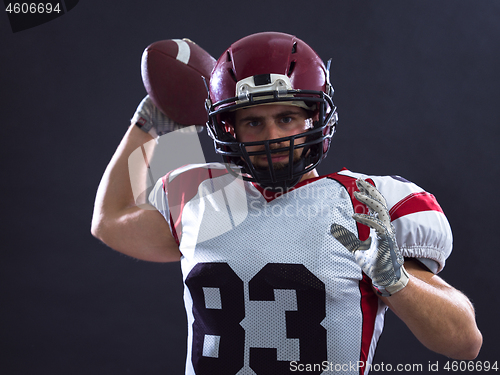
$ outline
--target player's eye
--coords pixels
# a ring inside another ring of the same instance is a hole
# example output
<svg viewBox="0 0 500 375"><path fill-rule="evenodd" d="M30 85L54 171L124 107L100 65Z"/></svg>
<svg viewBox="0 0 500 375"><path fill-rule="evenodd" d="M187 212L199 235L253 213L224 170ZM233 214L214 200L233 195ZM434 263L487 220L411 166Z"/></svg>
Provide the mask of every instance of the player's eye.
<svg viewBox="0 0 500 375"><path fill-rule="evenodd" d="M289 116L285 116L287 117L283 117L281 120L282 123L286 123L287 124L292 122L293 118Z"/></svg>
<svg viewBox="0 0 500 375"><path fill-rule="evenodd" d="M251 127L255 127L259 125L261 123L258 121L249 121L247 124L247 126Z"/></svg>

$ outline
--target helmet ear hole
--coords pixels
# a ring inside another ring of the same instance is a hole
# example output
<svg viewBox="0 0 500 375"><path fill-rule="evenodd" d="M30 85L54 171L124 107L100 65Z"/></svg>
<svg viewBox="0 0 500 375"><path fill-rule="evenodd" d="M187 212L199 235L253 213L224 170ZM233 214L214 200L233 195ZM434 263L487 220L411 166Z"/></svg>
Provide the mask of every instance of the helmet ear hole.
<svg viewBox="0 0 500 375"><path fill-rule="evenodd" d="M237 79L235 74L232 68L229 68L228 70L230 77L235 81L233 82L237 82Z"/></svg>
<svg viewBox="0 0 500 375"><path fill-rule="evenodd" d="M287 74L288 77L292 77L291 76L294 70L296 63L295 59L294 61L291 61Z"/></svg>

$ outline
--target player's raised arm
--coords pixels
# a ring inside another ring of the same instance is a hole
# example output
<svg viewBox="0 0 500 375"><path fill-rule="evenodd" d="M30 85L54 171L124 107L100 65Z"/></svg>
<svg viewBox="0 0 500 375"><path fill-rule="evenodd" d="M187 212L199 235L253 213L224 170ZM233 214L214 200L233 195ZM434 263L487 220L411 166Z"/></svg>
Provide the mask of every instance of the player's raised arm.
<svg viewBox="0 0 500 375"><path fill-rule="evenodd" d="M146 203L141 207L137 204L132 191L128 160L131 153L142 146L146 155L151 155L156 144L151 133L158 133L158 126L165 128L170 125L173 131L175 124L158 110L148 96L141 102L132 123L138 121L145 125L141 128L132 124L119 145L105 171L97 191L91 228L92 234L112 248L123 253L142 260L165 262L179 260L179 252L177 244L172 235L168 224L162 215L152 207L145 207ZM133 177L140 183L146 181L147 171L146 163L135 165Z"/></svg>
<svg viewBox="0 0 500 375"><path fill-rule="evenodd" d="M207 94L204 76L208 80L215 61L213 57L189 39L169 39L152 43L144 51L141 63L141 71L144 85L148 94L140 104L132 120L132 124L122 140L104 173L97 192L91 228L92 234L109 246L118 251L139 259L162 262L177 261L180 257L179 249L165 217L154 207L150 206L144 195L139 203L134 195L134 191L147 191L148 160L135 162L132 177L129 171L129 157L135 150L141 150L144 155L152 155L156 143L153 139L172 131L183 128L188 131L194 131L194 127L188 130L187 126L205 124L207 117L205 102Z"/></svg>

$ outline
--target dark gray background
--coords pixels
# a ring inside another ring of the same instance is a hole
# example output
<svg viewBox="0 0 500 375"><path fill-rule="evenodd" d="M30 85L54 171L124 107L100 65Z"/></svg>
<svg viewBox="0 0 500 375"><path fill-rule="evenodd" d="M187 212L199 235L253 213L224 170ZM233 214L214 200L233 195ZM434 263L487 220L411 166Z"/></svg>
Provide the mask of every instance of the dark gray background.
<svg viewBox="0 0 500 375"><path fill-rule="evenodd" d="M2 211L2 259L0 266L0 373L12 375L51 374L181 374L184 365L186 332L179 265L139 262L114 252L92 237L89 230L95 192L102 174L145 91L140 76L140 57L145 47L156 40L189 37L217 58L230 43L250 33L273 30L291 33L308 42L324 59L333 58L331 81L336 89L334 99L339 110L340 124L329 155L320 168L321 174L344 168L372 174L400 174L435 194L448 217L455 235L455 249L441 276L469 296L476 306L478 324L485 338L479 361L499 361L497 276L500 258L498 254L498 215L500 94L500 2L496 0L343 1L329 0L299 1L112 1L82 0L71 12L49 23L17 33L11 31L6 14L0 16ZM446 363L446 358L424 349L391 312L374 363L409 364ZM206 134L202 134L207 160L215 159Z"/></svg>

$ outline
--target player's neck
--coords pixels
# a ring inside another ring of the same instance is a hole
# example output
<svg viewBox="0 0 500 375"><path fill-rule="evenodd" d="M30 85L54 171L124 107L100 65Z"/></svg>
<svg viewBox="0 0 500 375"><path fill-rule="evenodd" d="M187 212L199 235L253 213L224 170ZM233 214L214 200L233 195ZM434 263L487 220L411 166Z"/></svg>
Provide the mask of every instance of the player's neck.
<svg viewBox="0 0 500 375"><path fill-rule="evenodd" d="M299 183L307 180L310 179L314 178L319 177L319 175L316 169L313 169L313 170L303 175L300 180Z"/></svg>

